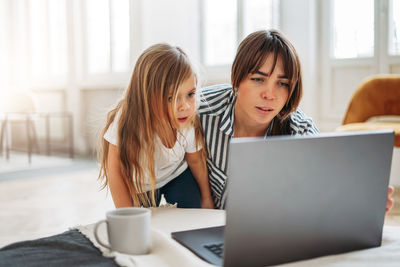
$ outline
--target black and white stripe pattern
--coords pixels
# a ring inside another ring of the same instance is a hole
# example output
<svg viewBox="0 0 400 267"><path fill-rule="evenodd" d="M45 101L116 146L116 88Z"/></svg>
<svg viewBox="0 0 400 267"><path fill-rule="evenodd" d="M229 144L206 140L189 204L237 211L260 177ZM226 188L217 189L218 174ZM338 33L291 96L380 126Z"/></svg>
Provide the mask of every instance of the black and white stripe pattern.
<svg viewBox="0 0 400 267"><path fill-rule="evenodd" d="M202 89L202 100L198 111L203 129L208 156L207 162L211 191L214 198L214 203L216 208L224 209L226 197L225 190L225 185L227 178L227 162L229 141L233 134L234 113L233 110L235 99L233 93L232 86L227 84L224 84L207 87ZM290 126L292 130L292 135L316 134L319 132L317 128L314 124L311 118L307 117L300 109L290 115L291 119ZM268 129L265 138L269 135L271 129Z"/></svg>

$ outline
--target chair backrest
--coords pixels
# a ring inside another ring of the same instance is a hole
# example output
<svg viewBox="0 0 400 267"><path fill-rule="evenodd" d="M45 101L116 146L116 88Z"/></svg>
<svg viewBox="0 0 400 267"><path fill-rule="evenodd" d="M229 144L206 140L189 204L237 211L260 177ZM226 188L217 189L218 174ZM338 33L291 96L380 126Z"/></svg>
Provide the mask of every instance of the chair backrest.
<svg viewBox="0 0 400 267"><path fill-rule="evenodd" d="M400 115L400 75L378 75L370 78L363 82L356 90L351 99L343 120L342 124L346 124L360 122L364 122L370 118L375 116L392 115Z"/></svg>
<svg viewBox="0 0 400 267"><path fill-rule="evenodd" d="M23 92L14 92L7 95L7 103L5 104L4 111L10 113L31 113L36 111L35 105L31 95L29 93Z"/></svg>

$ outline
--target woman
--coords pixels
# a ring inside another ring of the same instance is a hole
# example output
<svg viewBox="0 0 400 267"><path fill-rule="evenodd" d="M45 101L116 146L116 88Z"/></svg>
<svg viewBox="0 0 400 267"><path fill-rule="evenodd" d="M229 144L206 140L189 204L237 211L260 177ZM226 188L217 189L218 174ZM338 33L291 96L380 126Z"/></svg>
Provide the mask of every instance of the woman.
<svg viewBox="0 0 400 267"><path fill-rule="evenodd" d="M277 135L296 135L315 134L319 132L312 119L306 116L298 107L302 94L302 85L301 68L299 58L292 44L278 31L273 30L269 31L258 31L251 34L244 39L239 46L232 68L231 79L232 85L219 85L203 88L204 103L199 107L199 114L203 129L208 155L207 163L209 171L210 185L216 208L224 208L226 199L225 185L227 178L227 157L229 140L233 137L265 137ZM390 188L389 192L387 210L391 208L394 202L389 198L394 188Z"/></svg>

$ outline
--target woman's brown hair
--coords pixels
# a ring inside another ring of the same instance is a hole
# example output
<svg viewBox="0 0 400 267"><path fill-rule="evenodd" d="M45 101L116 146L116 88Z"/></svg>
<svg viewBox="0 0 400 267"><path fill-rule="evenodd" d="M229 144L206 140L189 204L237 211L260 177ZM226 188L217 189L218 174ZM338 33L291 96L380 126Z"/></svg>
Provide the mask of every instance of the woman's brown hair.
<svg viewBox="0 0 400 267"><path fill-rule="evenodd" d="M232 66L231 79L233 90L239 87L240 83L250 74L255 73L265 62L268 56L272 55L274 58L271 73L274 71L278 57L281 57L284 67L285 73L289 80L289 97L284 107L274 119L272 131L271 135L282 135L291 134L288 116L292 112L296 110L300 102L302 95L302 86L301 67L299 58L295 49L289 41L283 34L276 30L263 30L254 32L249 35L240 43Z"/></svg>
<svg viewBox="0 0 400 267"><path fill-rule="evenodd" d="M109 174L108 161L109 143L103 137L114 120L119 115L117 133L117 145L119 152L121 174L130 192L134 206L155 206L155 188L156 184L154 156L156 143L154 138L158 136L164 145L172 148L176 140L176 123L168 117L168 98L172 95L174 100L176 100L179 86L193 74L198 82L194 69L186 54L178 47L165 44L156 44L145 50L137 60L129 85L123 98L114 109L108 113L106 125L100 136L101 144L98 153L101 164L99 179L104 180L103 188L108 185ZM192 119L191 124L195 129L196 145L204 147L199 118L196 114ZM151 184L150 193L146 192L145 185ZM175 110L175 101L172 101L172 110Z"/></svg>

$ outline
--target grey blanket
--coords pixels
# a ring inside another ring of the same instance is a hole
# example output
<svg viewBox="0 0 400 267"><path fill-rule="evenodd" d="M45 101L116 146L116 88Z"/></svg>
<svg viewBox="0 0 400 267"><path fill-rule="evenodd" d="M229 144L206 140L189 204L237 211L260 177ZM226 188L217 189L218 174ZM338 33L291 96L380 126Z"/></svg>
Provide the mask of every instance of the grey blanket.
<svg viewBox="0 0 400 267"><path fill-rule="evenodd" d="M61 234L39 239L19 242L8 245L0 249L0 266L55 266L59 267L66 266L99 266L104 267L113 266L118 266L112 258L107 258L103 257L100 251L83 235L77 230L70 230Z"/></svg>

